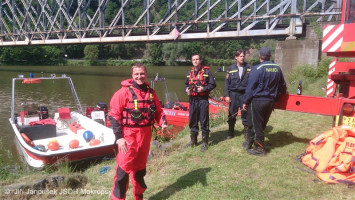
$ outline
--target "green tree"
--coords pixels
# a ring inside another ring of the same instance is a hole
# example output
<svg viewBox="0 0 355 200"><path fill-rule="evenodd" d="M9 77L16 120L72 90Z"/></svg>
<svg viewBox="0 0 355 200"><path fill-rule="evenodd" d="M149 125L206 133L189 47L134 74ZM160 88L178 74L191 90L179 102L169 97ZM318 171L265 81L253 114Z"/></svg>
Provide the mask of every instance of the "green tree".
<svg viewBox="0 0 355 200"><path fill-rule="evenodd" d="M116 4L119 4L113 1L109 1L105 10L105 20L106 24L104 25L108 26L109 24L114 18L117 13L117 12L119 9L118 5Z"/></svg>
<svg viewBox="0 0 355 200"><path fill-rule="evenodd" d="M182 58L183 47L184 43L179 43L175 42L173 43L167 43L163 44L163 56L165 60L166 65L173 66L173 65L177 65L177 60L178 58Z"/></svg>
<svg viewBox="0 0 355 200"><path fill-rule="evenodd" d="M149 54L150 57L149 62L154 65L160 65L164 62L163 61L162 44L160 43L153 43L148 46Z"/></svg>
<svg viewBox="0 0 355 200"><path fill-rule="evenodd" d="M25 47L12 47L2 48L0 52L0 58L3 63L13 65L11 64L22 65L55 65L64 63L64 54L60 47L54 46L27 46Z"/></svg>
<svg viewBox="0 0 355 200"><path fill-rule="evenodd" d="M184 43L182 52L182 56L188 59L191 59L191 56L194 54L201 54L201 50L202 44L201 42L188 42Z"/></svg>
<svg viewBox="0 0 355 200"><path fill-rule="evenodd" d="M62 63L65 63L64 58L65 57L64 48L59 47L55 46L44 46L42 47L41 47L43 51L43 60L42 64L54 65Z"/></svg>
<svg viewBox="0 0 355 200"><path fill-rule="evenodd" d="M85 45L84 51L84 55L85 55L84 59L89 60L90 65L95 65L97 61L99 54L99 49L97 45L87 45L86 47Z"/></svg>
<svg viewBox="0 0 355 200"><path fill-rule="evenodd" d="M85 56L84 53L84 49L86 45L67 45L69 46L64 46L64 49L63 50L64 54L67 54L68 59L81 59Z"/></svg>

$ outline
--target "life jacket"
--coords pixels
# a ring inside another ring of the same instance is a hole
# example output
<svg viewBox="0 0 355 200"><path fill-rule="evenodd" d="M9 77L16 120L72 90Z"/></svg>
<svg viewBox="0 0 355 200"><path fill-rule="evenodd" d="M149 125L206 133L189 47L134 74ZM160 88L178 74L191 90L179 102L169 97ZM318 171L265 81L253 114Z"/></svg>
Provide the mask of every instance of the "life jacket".
<svg viewBox="0 0 355 200"><path fill-rule="evenodd" d="M338 183L342 182L347 183L355 183L355 128L346 128L339 126L327 131L310 141L310 144L307 148L302 158L302 162L306 165L318 172L317 174L320 179L328 183Z"/></svg>
<svg viewBox="0 0 355 200"><path fill-rule="evenodd" d="M129 86L128 88L130 92L128 103L127 107L123 109L122 120L122 125L128 127L139 127L150 126L154 124L154 116L156 109L156 105L154 104L153 97L153 91L152 89L148 87L148 90L144 98L144 99L139 96L141 95L136 95L133 89L133 86Z"/></svg>
<svg viewBox="0 0 355 200"><path fill-rule="evenodd" d="M318 173L317 176L322 180L327 183L339 183L354 184L355 182L355 173L351 173L345 172L347 173Z"/></svg>
<svg viewBox="0 0 355 200"><path fill-rule="evenodd" d="M346 137L345 139L337 149L329 163L329 165L327 169L327 171L334 173L342 172L344 173L349 171L350 169L354 174L355 172L355 167L354 169L355 159L355 138L353 137Z"/></svg>
<svg viewBox="0 0 355 200"><path fill-rule="evenodd" d="M210 68L205 66L201 66L203 67L198 71L196 75L195 74L194 68L193 66L190 72L188 76L187 74L187 78L189 78L189 88L191 91L191 95L194 96L208 96L209 94L209 92L202 92L198 93L197 90L197 86L205 86L208 84L207 79L209 76L207 72Z"/></svg>

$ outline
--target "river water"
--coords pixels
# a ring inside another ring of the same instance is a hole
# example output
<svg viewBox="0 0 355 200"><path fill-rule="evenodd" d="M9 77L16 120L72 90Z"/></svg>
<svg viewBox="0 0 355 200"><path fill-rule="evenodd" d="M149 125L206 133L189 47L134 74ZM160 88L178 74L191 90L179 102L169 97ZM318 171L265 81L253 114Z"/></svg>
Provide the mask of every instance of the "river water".
<svg viewBox="0 0 355 200"><path fill-rule="evenodd" d="M100 67L75 67L75 74L70 73L71 67L60 67L65 71L66 75L72 78L76 91L82 105L84 113L87 106L94 106L99 102L106 102L109 107L109 102L111 97L115 91L120 88L120 82L131 77L131 67L120 67L110 68L110 72L104 74L105 67L103 67L99 75L86 74L88 72L96 70ZM18 158L14 142L14 137L12 129L9 122L11 99L11 86L12 78L18 77L19 73L29 78L29 73L31 73L31 69L35 69L33 73L35 77L44 76L50 76L51 69L58 72L58 67L37 67L39 66L29 67L27 65L25 71L23 66L20 67L16 66L11 67L11 71L4 70L0 65L0 125L1 129L0 134L0 165L12 165L18 163ZM75 107L74 100L68 102L67 97L70 92L70 88L64 85L59 87L52 86L49 83L44 90L38 90L34 91L30 90L26 86L20 87L16 94L20 93L21 101L27 101L27 98L36 98L40 99L43 104L48 107L51 118L58 106L65 105L69 107ZM161 76L166 77L167 88L170 93L176 93L176 96L182 101L187 101L188 97L184 92L184 82L186 74L190 67L184 67L180 66L176 67L156 66L148 67L149 74L148 78L149 82L157 73ZM222 96L224 87L224 73L216 73L216 77L217 87L215 91L216 96ZM165 101L164 84L159 82L154 85L160 100ZM217 71L217 67L212 67L211 70L213 72ZM41 70L45 72L41 75Z"/></svg>

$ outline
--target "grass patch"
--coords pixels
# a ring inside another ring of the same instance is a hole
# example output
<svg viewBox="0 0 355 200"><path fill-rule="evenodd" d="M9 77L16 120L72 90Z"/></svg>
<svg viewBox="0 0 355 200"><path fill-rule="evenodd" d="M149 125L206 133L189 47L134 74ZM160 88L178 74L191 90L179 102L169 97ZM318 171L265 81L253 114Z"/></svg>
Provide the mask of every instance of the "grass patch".
<svg viewBox="0 0 355 200"><path fill-rule="evenodd" d="M246 199L283 199L291 197L303 199L315 196L322 198L332 198L328 190L347 190L346 185L328 185L322 182L314 182L316 176L305 172L297 168L307 169L296 158L303 153L310 139L330 128L332 119L330 117L276 110L273 114L267 128L266 140L273 144L272 148L268 151L267 156L262 158L248 155L241 147L243 140L242 132L243 128L240 122L237 122L236 130L238 136L230 140L226 140L228 128L224 125L212 131L209 150L201 154L199 147L184 149L181 145L172 151L168 155L151 160L148 164L147 184L149 188L144 196L150 199ZM188 138L181 138L174 141L181 144L186 144Z"/></svg>
<svg viewBox="0 0 355 200"><path fill-rule="evenodd" d="M201 153L199 147L185 149L184 145L189 141L189 130L187 127L173 142L171 148L156 153L154 158L148 161L146 181L148 188L144 195L145 199L269 199L331 199L336 196L342 199L351 199L354 195L354 190L350 190L345 184L327 184L318 180L315 174L309 173L303 170L311 171L297 160L298 156L303 153L309 141L320 133L331 128L332 118L318 115L275 110L272 114L266 130L266 140L272 144L272 148L267 153L266 157L249 156L241 147L243 140L242 132L243 128L239 119L236 126L236 137L230 140L226 140L228 129L227 124L223 123L219 126L211 129L210 145L207 152ZM80 172L75 172L87 178L87 183L83 188L87 191L91 190L96 191L100 190L110 192L112 187L115 164L114 160L109 160L91 166ZM84 194L80 191L74 194L58 195L51 198L60 199L109 199L107 194ZM104 174L99 174L100 169L108 166L112 168ZM127 199L133 199L131 185L127 195ZM38 174L30 175L38 179ZM199 135L199 144L202 139ZM44 200L49 196L43 196ZM29 179L27 177L20 180ZM37 172L41 176L41 172Z"/></svg>

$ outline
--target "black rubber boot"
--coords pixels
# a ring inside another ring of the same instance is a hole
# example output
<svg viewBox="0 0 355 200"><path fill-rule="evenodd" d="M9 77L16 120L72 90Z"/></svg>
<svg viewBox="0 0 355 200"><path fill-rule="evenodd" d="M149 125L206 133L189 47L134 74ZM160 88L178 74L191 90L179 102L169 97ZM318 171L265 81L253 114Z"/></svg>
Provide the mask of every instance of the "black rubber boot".
<svg viewBox="0 0 355 200"><path fill-rule="evenodd" d="M243 136L244 134L244 139L247 140L247 136L249 128L247 127L249 126L244 125Z"/></svg>
<svg viewBox="0 0 355 200"><path fill-rule="evenodd" d="M209 133L202 133L202 139L201 152L203 152L207 150L208 148L208 143Z"/></svg>
<svg viewBox="0 0 355 200"><path fill-rule="evenodd" d="M265 156L265 151L263 146L260 142L256 142L254 143L254 147L253 149L249 149L248 152L249 154L259 156Z"/></svg>
<svg viewBox="0 0 355 200"><path fill-rule="evenodd" d="M196 132L191 132L190 135L191 140L185 147L185 148L192 147L196 146L197 144L197 139L198 133Z"/></svg>
<svg viewBox="0 0 355 200"><path fill-rule="evenodd" d="M235 124L229 124L229 130L228 134L227 139L232 139L234 136L234 132Z"/></svg>
<svg viewBox="0 0 355 200"><path fill-rule="evenodd" d="M242 145L243 147L243 149L247 150L251 148L253 143L254 143L254 137L251 129L250 129L246 126L244 126L244 136L245 140Z"/></svg>
<svg viewBox="0 0 355 200"><path fill-rule="evenodd" d="M244 141L242 145L244 150L247 150L251 149L253 142L252 140L248 140Z"/></svg>

